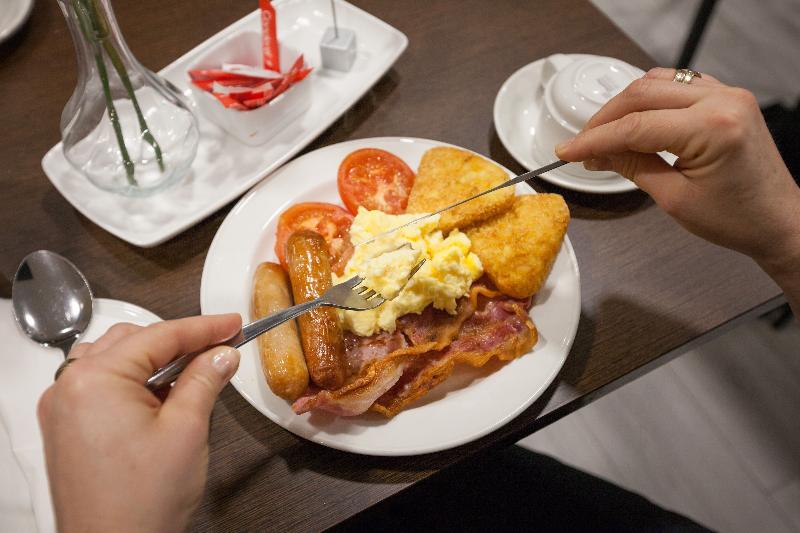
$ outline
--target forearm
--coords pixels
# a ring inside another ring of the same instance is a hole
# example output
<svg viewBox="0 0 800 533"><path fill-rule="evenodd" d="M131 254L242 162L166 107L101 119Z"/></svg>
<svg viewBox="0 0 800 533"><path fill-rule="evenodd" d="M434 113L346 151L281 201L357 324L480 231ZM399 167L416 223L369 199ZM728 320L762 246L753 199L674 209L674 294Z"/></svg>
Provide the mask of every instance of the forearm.
<svg viewBox="0 0 800 533"><path fill-rule="evenodd" d="M791 211L791 216L787 221L787 227L785 231L785 239L780 244L776 243L776 253L773 258L756 262L779 286L783 291L796 317L800 318L800 193L797 200L795 209Z"/></svg>
<svg viewBox="0 0 800 533"><path fill-rule="evenodd" d="M800 320L800 263L793 273L791 272L772 273L768 269L764 269L773 279L783 291L789 304L793 311L795 316Z"/></svg>

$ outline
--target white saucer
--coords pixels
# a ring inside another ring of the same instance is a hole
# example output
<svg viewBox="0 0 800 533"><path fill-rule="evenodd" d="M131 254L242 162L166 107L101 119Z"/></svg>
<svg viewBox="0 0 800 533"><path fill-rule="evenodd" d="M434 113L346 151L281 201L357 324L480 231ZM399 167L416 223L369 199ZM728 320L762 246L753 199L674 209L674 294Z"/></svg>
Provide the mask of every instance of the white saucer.
<svg viewBox="0 0 800 533"><path fill-rule="evenodd" d="M522 165L530 171L550 163L555 159L555 155L549 160L539 160L534 151L535 129L542 105L541 73L544 57L519 69L506 80L497 94L494 105L494 121L496 130L501 141L512 156ZM599 173L596 179L581 178L557 169L541 175L542 179L565 188L578 191L596 193L618 193L638 189L634 183L615 173ZM576 58L593 57L585 54L571 54Z"/></svg>
<svg viewBox="0 0 800 533"><path fill-rule="evenodd" d="M0 44L14 34L27 20L33 8L34 0L3 0L3 5L0 11Z"/></svg>
<svg viewBox="0 0 800 533"><path fill-rule="evenodd" d="M93 316L86 332L79 342L93 342L101 336L113 325L122 322L127 322L142 326L146 326L161 321L160 317L148 310L134 304L118 300L103 298L95 298L93 304Z"/></svg>

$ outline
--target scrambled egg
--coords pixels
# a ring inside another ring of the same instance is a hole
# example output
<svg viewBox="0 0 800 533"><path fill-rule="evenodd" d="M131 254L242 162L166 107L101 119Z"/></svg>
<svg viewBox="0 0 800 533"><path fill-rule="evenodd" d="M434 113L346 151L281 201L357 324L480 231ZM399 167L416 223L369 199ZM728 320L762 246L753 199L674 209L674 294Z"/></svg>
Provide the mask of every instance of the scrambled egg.
<svg viewBox="0 0 800 533"><path fill-rule="evenodd" d="M357 246L341 277L334 276L334 284L356 275L364 277L363 285L375 290L389 300L376 309L364 311L339 311L345 328L360 336L369 336L381 330L391 332L395 331L397 318L410 313L420 313L430 304L451 314L455 313L457 300L467 294L472 283L484 273L479 259L471 250L471 242L464 233L454 229L445 239L438 228L439 215L381 237L370 243ZM360 208L350 228L351 241L357 245L412 220L420 215L393 215ZM426 263L400 291L412 269L422 258L426 258Z"/></svg>

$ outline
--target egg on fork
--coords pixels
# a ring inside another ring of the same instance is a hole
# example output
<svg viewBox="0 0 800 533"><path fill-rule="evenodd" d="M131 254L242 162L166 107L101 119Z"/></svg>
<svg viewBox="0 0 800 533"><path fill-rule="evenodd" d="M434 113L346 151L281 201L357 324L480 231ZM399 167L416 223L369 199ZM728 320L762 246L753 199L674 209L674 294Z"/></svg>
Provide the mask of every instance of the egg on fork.
<svg viewBox="0 0 800 533"><path fill-rule="evenodd" d="M384 233L415 219L419 215L392 215L360 208L350 229L351 241L365 244L357 246L342 275L335 278L334 283L358 274L365 279L364 283L378 292L389 301L372 311L341 311L343 327L360 336L369 336L381 330L394 332L398 317L411 313L421 313L428 305L455 314L458 299L467 294L472 283L483 274L483 268L477 255L471 251L472 245L467 235L455 229L445 238L439 227L439 215L434 216L391 233ZM425 263L404 288L400 290L412 268L422 259L426 259Z"/></svg>

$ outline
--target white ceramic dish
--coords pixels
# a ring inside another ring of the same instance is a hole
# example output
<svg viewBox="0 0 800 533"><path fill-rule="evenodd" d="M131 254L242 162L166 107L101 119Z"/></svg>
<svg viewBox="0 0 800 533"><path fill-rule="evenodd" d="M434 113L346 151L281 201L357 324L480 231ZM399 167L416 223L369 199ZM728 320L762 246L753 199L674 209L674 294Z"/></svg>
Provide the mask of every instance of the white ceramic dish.
<svg viewBox="0 0 800 533"><path fill-rule="evenodd" d="M0 12L0 43L2 43L14 34L28 19L33 8L34 0L3 0Z"/></svg>
<svg viewBox="0 0 800 533"><path fill-rule="evenodd" d="M242 361L232 383L244 398L271 420L298 435L329 447L369 455L414 455L447 449L476 439L504 425L530 405L554 379L566 359L576 332L580 313L579 270L571 244L567 237L552 270L530 313L541 336L533 352L505 365L490 364L483 370L459 368L453 376L422 399L390 420L371 413L352 418L338 418L322 413L295 415L288 403L273 394L265 383L255 342L242 347ZM416 169L424 152L432 147L447 144L423 139L389 137L358 140L332 145L304 155L285 166L243 198L229 214L219 229L209 249L201 280L201 307L203 313L240 312L245 318L250 315L252 273L261 261L276 261L273 251L277 218L286 207L301 201L324 201L341 205L336 184L337 169L344 157L354 150L366 147L383 148L402 158L412 169ZM528 194L531 190L520 186L517 193Z"/></svg>
<svg viewBox="0 0 800 533"><path fill-rule="evenodd" d="M644 71L611 57L554 54L545 58L541 71L541 110L535 128L536 134L533 138L533 158L537 160L548 160L552 157L554 146L577 135L583 127L602 106L632 82L644 75ZM581 165L567 165L557 170L580 180L601 181L618 178L617 174L610 171L588 171Z"/></svg>
<svg viewBox="0 0 800 533"><path fill-rule="evenodd" d="M202 116L212 121L243 143L252 146L258 146L265 143L307 111L311 104L311 78L316 74L312 72L307 78L292 86L282 94L261 107L245 111L226 108L211 94L192 84L189 85ZM218 43L197 60L192 69L217 69L224 63L232 63L248 65L259 65L262 51L261 32L250 31L236 33L229 39ZM280 47L281 64L284 72L288 70L301 52L287 45Z"/></svg>
<svg viewBox="0 0 800 533"><path fill-rule="evenodd" d="M301 83L307 83L311 94L311 106L305 113L262 146L247 146L233 138L198 112L201 138L190 175L174 187L150 198L127 198L98 190L72 168L64 158L60 142L43 157L42 166L53 185L73 206L94 223L118 237L137 246L150 247L161 243L193 225L240 195L298 152L328 127L363 95L391 66L405 49L408 41L404 34L373 16L342 0L336 0L338 23L358 33L358 54L352 69L345 74L321 69L319 43L325 30L330 25L328 0L286 0L275 2L280 42L303 52L307 62L316 70ZM183 92L197 112L187 72L209 49L241 32L260 31L259 11L255 11L223 30L163 69L160 74Z"/></svg>
<svg viewBox="0 0 800 533"><path fill-rule="evenodd" d="M152 312L137 305L123 301L104 298L95 298L93 306L93 317L89 327L81 342L91 342L98 339L114 324L124 322L145 326L161 321L161 318Z"/></svg>
<svg viewBox="0 0 800 533"><path fill-rule="evenodd" d="M551 159L540 161L541 157L536 155L535 144L536 128L543 105L543 92L541 88L541 75L544 59L540 59L519 69L506 80L497 94L494 105L494 121L496 130L501 141L515 159L528 170L536 169L555 160L555 154ZM559 168L539 176L545 180L568 189L594 193L618 193L637 189L634 183L615 173L598 173L598 178L584 178ZM593 57L585 54L573 54L575 58ZM609 175L605 178L599 176Z"/></svg>

